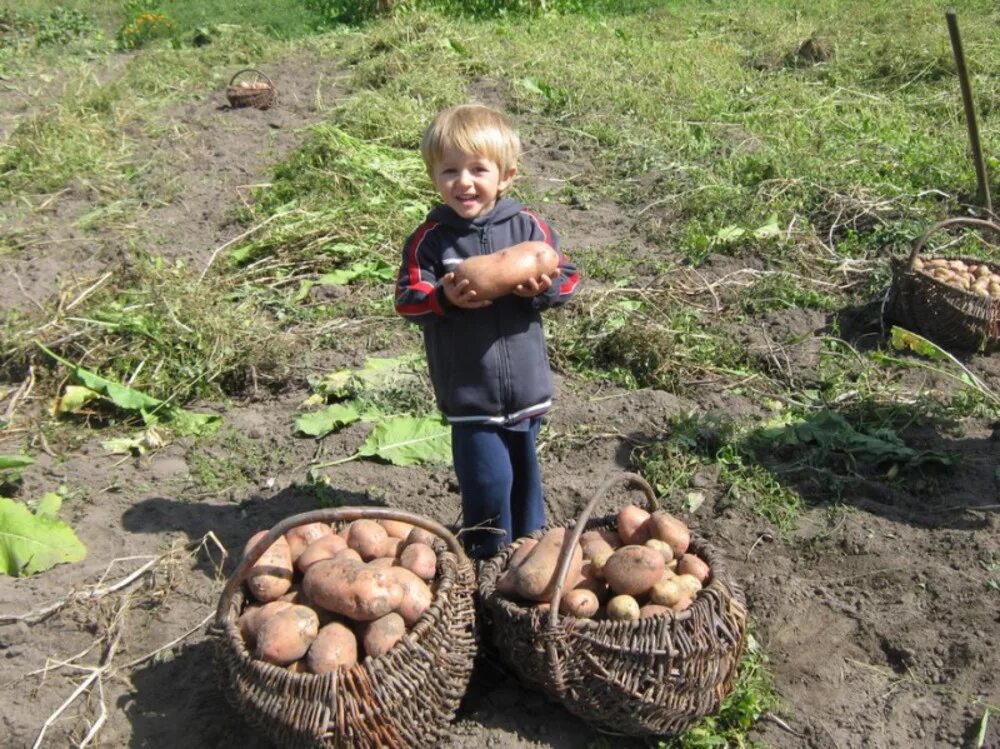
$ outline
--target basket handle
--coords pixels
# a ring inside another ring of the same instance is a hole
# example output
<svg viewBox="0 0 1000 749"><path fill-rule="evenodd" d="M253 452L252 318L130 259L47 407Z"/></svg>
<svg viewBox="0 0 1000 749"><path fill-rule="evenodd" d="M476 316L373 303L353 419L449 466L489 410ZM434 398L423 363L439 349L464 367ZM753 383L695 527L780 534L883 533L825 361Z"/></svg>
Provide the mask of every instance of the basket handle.
<svg viewBox="0 0 1000 749"><path fill-rule="evenodd" d="M405 522L426 530L442 538L450 551L458 557L460 563L466 561L465 551L460 541L446 528L437 522L409 512L394 509L353 506L349 507L320 509L289 516L272 527L269 531L245 556L226 584L217 607L215 622L216 627L223 627L226 612L230 600L245 580L250 570L269 547L281 536L293 528L315 522L332 523L342 521L352 521L360 519L393 520Z"/></svg>
<svg viewBox="0 0 1000 749"><path fill-rule="evenodd" d="M228 85L230 88L240 75L247 73L254 73L265 81L272 90L274 85L270 78L262 72L254 68L245 68L235 72L230 80Z"/></svg>
<svg viewBox="0 0 1000 749"><path fill-rule="evenodd" d="M915 261L929 237L938 230L952 226L971 226L990 229L1000 234L1000 225L989 220L961 217L956 217L941 221L929 227L915 243L907 261L907 272L912 272Z"/></svg>
<svg viewBox="0 0 1000 749"><path fill-rule="evenodd" d="M646 495L650 514L657 509L658 505L654 490L648 482L636 473L622 472L610 476L600 485L581 513L569 538L565 540L561 548L556 573L556 584L550 606L549 619L549 627L554 630L558 625L558 616L565 580L572 560L573 552L594 509L610 487L621 481L637 485Z"/></svg>

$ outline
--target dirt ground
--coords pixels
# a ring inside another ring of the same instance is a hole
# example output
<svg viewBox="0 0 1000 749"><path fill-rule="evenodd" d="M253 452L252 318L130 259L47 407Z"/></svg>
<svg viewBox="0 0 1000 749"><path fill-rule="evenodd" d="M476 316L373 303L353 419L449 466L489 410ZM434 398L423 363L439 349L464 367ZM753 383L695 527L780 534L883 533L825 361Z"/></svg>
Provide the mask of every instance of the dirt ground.
<svg viewBox="0 0 1000 749"><path fill-rule="evenodd" d="M987 704L1000 705L1000 591L996 590L999 558L997 475L1000 451L994 424L971 419L951 434L916 428L908 437L923 448L960 455L961 467L927 474L924 491L909 493L859 479L846 498L847 510L831 515L828 504L806 500L796 531L784 537L725 493L711 469L696 476L707 501L686 521L723 552L747 596L753 635L767 654L782 703L777 718L760 721L752 737L774 749L972 746ZM247 453L259 456L252 487L196 497L191 442L179 441L142 459L108 455L100 446L103 435L61 441L25 472L20 495L29 499L62 483L81 491L82 499L67 503L68 519L88 548L87 560L26 579L0 578L0 683L4 690L0 746L31 747L45 726L44 746L66 746L100 724L93 747L258 747L264 744L228 706L216 681L206 627L221 590L216 542L237 551L252 532L316 504L302 482L317 445L291 436L291 421L308 393L304 373L278 393L258 392L230 404L197 404L197 409L218 411ZM172 159L177 196L148 210L155 251L199 265L243 229L231 223L232 210L269 168L301 140L306 126L322 117L314 105L317 86L330 98L337 96L335 71L300 61L271 65L268 72L285 86L277 109L226 111L221 92L166 113L187 136ZM542 449L548 511L553 522L574 518L604 475L624 469L632 442L662 434L670 417L691 411L732 415L755 413L750 399L709 382L689 400L651 389L625 393L559 377L559 400L548 421L548 435L583 434L573 450ZM453 747L525 747L644 746L642 741L600 735L559 706L522 687L495 663L480 663L449 742ZM7 259L0 275L0 310L24 309L57 293L62 283L99 276L120 261L126 238L85 236L71 226L93 197L73 188L50 203L44 222L18 227L45 243ZM357 459L330 470L331 485L350 504L388 504L451 524L458 519L459 493L449 468L392 467ZM770 342L786 343L780 367L796 382L809 383L818 359L810 335L828 329L829 316L795 311L773 315L764 326L733 332L766 357ZM567 206L553 203L536 206L560 232L565 250L625 241L646 252L632 219L611 205ZM585 156L528 138L524 172L541 186L587 167ZM68 591L93 592L95 583L110 587L150 561L156 572L140 585L78 598L41 620L22 617L64 599ZM365 435L361 426L328 438L326 455L351 454ZM992 386L1000 389L1000 357L977 357L967 363ZM719 257L700 270L705 276L733 271L735 259ZM1000 746L1000 715L990 721L983 746ZM16 452L23 435L0 434L0 453ZM21 407L28 426L42 411L46 404L31 400ZM87 678L92 688L60 714L58 709ZM115 650L90 647L106 631L114 632ZM8 98L2 111L9 122L19 111ZM416 340L400 321L400 345ZM600 290L592 282L577 303Z"/></svg>

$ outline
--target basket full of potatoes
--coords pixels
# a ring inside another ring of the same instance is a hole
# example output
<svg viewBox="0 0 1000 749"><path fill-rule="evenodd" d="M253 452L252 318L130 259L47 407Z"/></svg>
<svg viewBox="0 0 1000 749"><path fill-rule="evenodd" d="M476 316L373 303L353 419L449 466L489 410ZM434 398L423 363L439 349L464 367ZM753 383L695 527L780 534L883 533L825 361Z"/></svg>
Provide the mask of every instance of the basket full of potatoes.
<svg viewBox="0 0 1000 749"><path fill-rule="evenodd" d="M959 352L995 349L1000 342L1000 265L975 258L941 257L922 253L930 236L944 228L958 227L988 229L1000 234L1000 225L986 220L967 218L953 218L934 224L915 243L908 257L892 259L893 278L886 307L887 318L892 322L928 338L944 348Z"/></svg>
<svg viewBox="0 0 1000 749"><path fill-rule="evenodd" d="M731 689L745 645L746 609L742 592L728 576L721 556L677 518L659 509L651 486L636 474L621 473L604 481L573 526L544 529L517 541L482 566L478 585L485 626L494 651L526 684L542 690L596 728L634 736L677 735L701 717L715 712ZM625 505L612 515L591 519L593 509L612 485L623 480L643 490L648 506Z"/></svg>
<svg viewBox="0 0 1000 749"><path fill-rule="evenodd" d="M384 508L350 507L297 514L249 538L242 560L221 594L213 630L217 664L226 697L246 719L281 747L400 747L433 746L443 738L468 685L478 645L474 604L475 572L459 541L443 525L413 514Z"/></svg>

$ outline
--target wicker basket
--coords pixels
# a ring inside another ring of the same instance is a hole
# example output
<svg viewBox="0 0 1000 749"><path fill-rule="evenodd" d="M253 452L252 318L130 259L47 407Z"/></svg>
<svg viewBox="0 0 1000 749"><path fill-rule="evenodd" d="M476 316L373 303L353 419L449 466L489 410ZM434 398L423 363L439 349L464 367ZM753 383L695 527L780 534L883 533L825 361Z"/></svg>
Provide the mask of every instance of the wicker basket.
<svg viewBox="0 0 1000 749"><path fill-rule="evenodd" d="M274 106L277 102L277 93L271 80L261 72L252 68L245 68L235 73L228 84L226 95L231 107L236 108L252 107L258 109L265 110ZM240 83L236 81L241 78Z"/></svg>
<svg viewBox="0 0 1000 749"><path fill-rule="evenodd" d="M277 525L248 553L226 585L219 602L213 631L217 666L226 697L242 716L281 748L296 748L433 746L440 743L468 686L478 645L475 621L475 572L459 541L443 526L414 514L382 508L351 507L313 511L289 517ZM252 565L278 537L294 527L314 522L344 523L363 518L400 520L428 530L444 540L437 545L438 584L432 604L406 636L384 655L368 658L353 667L319 675L293 672L252 658L236 624L246 598L243 583Z"/></svg>
<svg viewBox="0 0 1000 749"><path fill-rule="evenodd" d="M950 285L913 266L931 234L948 227L959 226L986 228L1000 233L1000 225L986 220L967 218L953 218L934 224L916 241L908 258L892 258L893 278L886 310L887 320L926 337L945 349L953 351L986 351L996 348L1000 341L1000 299L981 296ZM948 258L990 267L995 272L1000 272L1000 265L973 258Z"/></svg>
<svg viewBox="0 0 1000 749"><path fill-rule="evenodd" d="M615 516L588 519L598 501L612 484L626 478L645 491L651 511L657 507L652 488L639 476L627 473L610 478L599 488L578 519L560 557L554 598L548 611L519 605L496 594L496 583L517 543L490 559L480 571L479 586L484 621L499 656L528 685L542 690L600 731L636 736L677 735L699 718L716 711L732 687L745 644L747 614L742 593L728 577L722 559L707 545L693 535L690 550L711 564L712 578L689 609L678 613L633 621L590 620L559 616L559 607L571 554L584 530L615 528ZM539 538L545 531L538 531L530 537Z"/></svg>

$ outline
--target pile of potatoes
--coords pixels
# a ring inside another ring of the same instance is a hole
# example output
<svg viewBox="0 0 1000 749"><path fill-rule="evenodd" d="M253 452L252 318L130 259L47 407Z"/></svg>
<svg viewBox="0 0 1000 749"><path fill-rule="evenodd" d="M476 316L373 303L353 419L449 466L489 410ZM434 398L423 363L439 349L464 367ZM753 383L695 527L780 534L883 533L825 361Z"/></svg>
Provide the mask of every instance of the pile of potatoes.
<svg viewBox="0 0 1000 749"><path fill-rule="evenodd" d="M269 547L249 571L245 584L252 596L236 623L253 657L298 672L320 674L352 666L366 658L385 654L404 637L432 602L436 587L437 555L433 547L435 536L425 530L400 521L359 519L338 530L325 523L312 523L293 528ZM246 543L245 555L268 531L259 531Z"/></svg>
<svg viewBox="0 0 1000 749"><path fill-rule="evenodd" d="M690 532L684 522L664 511L648 512L631 504L618 510L615 530L594 530L585 532L573 552L558 609L562 615L588 619L637 620L687 609L711 577L711 569L703 559L689 552ZM496 590L503 597L545 609L549 608L556 583L556 569L561 550L572 533L568 528L556 528L545 533L540 539L526 538L520 541L510 558L508 566L498 580Z"/></svg>
<svg viewBox="0 0 1000 749"><path fill-rule="evenodd" d="M927 258L918 256L914 262L913 268L953 287L985 297L1000 298L1000 274L994 272L988 264L967 263L961 259Z"/></svg>

